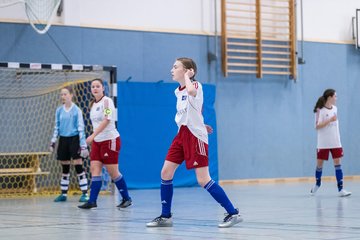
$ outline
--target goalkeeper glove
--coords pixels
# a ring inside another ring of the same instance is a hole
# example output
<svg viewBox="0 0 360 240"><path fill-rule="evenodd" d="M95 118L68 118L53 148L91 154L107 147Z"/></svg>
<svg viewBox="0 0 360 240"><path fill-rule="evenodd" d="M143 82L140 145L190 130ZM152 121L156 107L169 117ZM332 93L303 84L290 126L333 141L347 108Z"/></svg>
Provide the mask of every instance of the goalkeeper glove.
<svg viewBox="0 0 360 240"><path fill-rule="evenodd" d="M53 152L55 148L55 142L51 142L50 146L49 147L50 152Z"/></svg>
<svg viewBox="0 0 360 240"><path fill-rule="evenodd" d="M80 150L80 156L83 158L87 158L89 156L89 152L87 148L88 147L81 147Z"/></svg>

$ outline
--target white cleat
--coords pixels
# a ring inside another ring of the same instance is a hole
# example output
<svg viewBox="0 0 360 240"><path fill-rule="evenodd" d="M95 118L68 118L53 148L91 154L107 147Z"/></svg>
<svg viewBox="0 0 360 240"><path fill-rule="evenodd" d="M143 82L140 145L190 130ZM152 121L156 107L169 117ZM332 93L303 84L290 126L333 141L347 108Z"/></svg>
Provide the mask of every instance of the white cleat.
<svg viewBox="0 0 360 240"><path fill-rule="evenodd" d="M320 187L321 186L316 185L311 189L310 193L311 195L315 195L315 194L318 190Z"/></svg>
<svg viewBox="0 0 360 240"><path fill-rule="evenodd" d="M338 195L339 193L339 197L347 197L351 195L352 193L345 190L345 189L341 189L343 190L339 191Z"/></svg>
<svg viewBox="0 0 360 240"><path fill-rule="evenodd" d="M170 217L171 218L167 218L160 216L154 219L150 222L145 225L148 227L172 227L173 225L172 218Z"/></svg>
<svg viewBox="0 0 360 240"><path fill-rule="evenodd" d="M226 214L226 216L223 221L223 222L218 225L219 228L228 228L233 226L238 223L243 222L243 219L239 213L239 212L237 213L232 215L228 214Z"/></svg>

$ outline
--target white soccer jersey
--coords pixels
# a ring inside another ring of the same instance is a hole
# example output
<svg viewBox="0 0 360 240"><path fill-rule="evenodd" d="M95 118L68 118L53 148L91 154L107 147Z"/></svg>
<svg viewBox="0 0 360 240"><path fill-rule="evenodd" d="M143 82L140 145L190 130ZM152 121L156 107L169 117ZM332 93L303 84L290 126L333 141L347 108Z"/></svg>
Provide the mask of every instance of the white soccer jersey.
<svg viewBox="0 0 360 240"><path fill-rule="evenodd" d="M322 128L317 130L317 148L320 149L325 149L338 148L342 147L340 139L339 124L338 120L331 122L329 124ZM337 115L337 107L333 105L331 109L324 107L318 111L315 115L315 124L323 122L328 120L335 115Z"/></svg>
<svg viewBox="0 0 360 240"><path fill-rule="evenodd" d="M177 106L176 104L177 112L175 117L175 121L179 128L183 125L187 126L192 134L207 144L208 144L208 136L204 121L202 114L203 98L203 93L202 86L198 81L192 82L197 90L196 97L190 96L187 91L185 87L181 88L180 87L175 90L175 94L177 98Z"/></svg>
<svg viewBox="0 0 360 240"><path fill-rule="evenodd" d="M105 118L109 120L110 120L110 122L103 131L102 131L93 139L97 142L100 142L117 138L120 135L115 126L116 115L115 108L114 104L111 98L105 96L98 102L94 102L94 104L92 105L90 113L90 117L93 127L94 130L98 128L100 124Z"/></svg>

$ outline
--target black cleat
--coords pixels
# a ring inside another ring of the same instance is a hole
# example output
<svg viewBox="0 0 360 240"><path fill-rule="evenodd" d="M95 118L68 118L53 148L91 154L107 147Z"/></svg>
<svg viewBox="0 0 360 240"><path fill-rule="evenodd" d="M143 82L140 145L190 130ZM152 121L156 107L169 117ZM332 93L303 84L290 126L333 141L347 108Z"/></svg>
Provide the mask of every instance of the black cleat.
<svg viewBox="0 0 360 240"><path fill-rule="evenodd" d="M82 205L79 205L78 208L83 209L96 209L97 207L97 206L96 202L87 202Z"/></svg>
<svg viewBox="0 0 360 240"><path fill-rule="evenodd" d="M132 205L132 199L130 198L126 200L124 199L122 199L121 203L118 205L116 206L119 208L126 208Z"/></svg>

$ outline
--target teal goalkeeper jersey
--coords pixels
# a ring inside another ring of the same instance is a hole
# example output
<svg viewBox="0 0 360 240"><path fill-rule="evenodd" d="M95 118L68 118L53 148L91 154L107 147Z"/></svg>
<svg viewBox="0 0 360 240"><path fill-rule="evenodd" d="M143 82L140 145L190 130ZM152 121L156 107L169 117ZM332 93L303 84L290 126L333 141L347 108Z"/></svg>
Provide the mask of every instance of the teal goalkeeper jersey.
<svg viewBox="0 0 360 240"><path fill-rule="evenodd" d="M84 127L84 122L82 112L78 106L72 103L70 109L66 110L64 105L58 107L56 111L55 118L55 124L53 136L51 140L53 142L57 141L58 136L69 137L75 136L79 135L80 143L81 148L87 146L85 138Z"/></svg>

